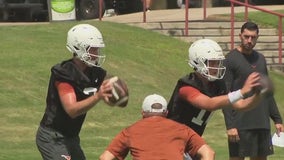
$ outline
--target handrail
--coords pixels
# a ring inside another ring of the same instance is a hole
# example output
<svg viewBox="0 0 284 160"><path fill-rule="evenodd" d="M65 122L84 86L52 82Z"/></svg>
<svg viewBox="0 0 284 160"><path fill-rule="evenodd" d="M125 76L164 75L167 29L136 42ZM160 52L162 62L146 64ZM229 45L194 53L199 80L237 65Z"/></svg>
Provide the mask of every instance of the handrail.
<svg viewBox="0 0 284 160"><path fill-rule="evenodd" d="M185 0L185 31L184 29L185 33L185 36L188 36L188 27L189 17L188 15L189 11L188 13L189 6L188 8L189 4L189 0ZM206 3L207 5L207 0L203 0L203 19L206 19L206 10L207 6Z"/></svg>
<svg viewBox="0 0 284 160"><path fill-rule="evenodd" d="M185 0L185 27L184 31L186 36L188 36L188 26L189 18L188 14L189 12L188 13L189 6L188 8L189 4L189 0ZM143 0L143 23L146 23L146 0ZM207 5L207 0L203 0L203 19L207 18L206 17L206 7L207 9L206 3Z"/></svg>
<svg viewBox="0 0 284 160"><path fill-rule="evenodd" d="M99 19L101 22L102 19L102 15L103 17L102 12L103 4L103 0L99 0Z"/></svg>
<svg viewBox="0 0 284 160"><path fill-rule="evenodd" d="M282 14L272 11L266 10L266 9L255 6L248 4L248 0L245 0L245 3L234 0L225 0L231 2L231 49L235 48L234 47L234 4L238 4L244 6L245 6L245 21L249 20L248 19L248 8L256 9L257 10L268 13L273 15L278 16L279 20L278 25L278 32L279 36L278 41L278 61L279 64L282 64L282 19L284 16L284 14Z"/></svg>
<svg viewBox="0 0 284 160"><path fill-rule="evenodd" d="M146 0L143 0L143 23L146 23Z"/></svg>
<svg viewBox="0 0 284 160"><path fill-rule="evenodd" d="M248 2L248 0L245 0L245 3L237 1L238 0L227 0L225 1L231 2L231 49L235 48L234 47L234 21L235 23L234 16L234 4L236 4L241 5L245 7L245 21L249 20L248 19L248 8L250 8L264 12L274 15L279 17L278 30L279 35L278 42L279 42L278 53L279 64L282 64L282 34L283 36L282 29L282 19L284 16L284 14L282 14L275 12L267 10L266 9L251 5ZM188 36L188 24L189 20L188 12L189 0L185 0L185 36ZM203 0L203 19L206 19L206 13L207 5L206 7L207 1L208 0ZM143 21L145 24L146 20L146 7L145 9L146 0L143 0ZM99 14L99 18L101 21L102 13L102 1L104 0L99 0Z"/></svg>

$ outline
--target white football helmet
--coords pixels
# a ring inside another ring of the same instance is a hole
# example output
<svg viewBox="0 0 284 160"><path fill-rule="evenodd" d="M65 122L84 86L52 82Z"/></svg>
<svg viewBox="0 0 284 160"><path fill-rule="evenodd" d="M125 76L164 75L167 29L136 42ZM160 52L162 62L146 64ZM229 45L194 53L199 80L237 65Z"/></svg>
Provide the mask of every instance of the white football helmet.
<svg viewBox="0 0 284 160"><path fill-rule="evenodd" d="M223 54L222 50L218 43L212 40L208 39L202 39L195 41L190 47L188 51L189 53L189 60L188 64L192 67L193 67L195 71L199 72L199 73L210 81L214 81L218 79L222 79L225 73L226 67L223 66L223 61L225 58Z"/></svg>
<svg viewBox="0 0 284 160"><path fill-rule="evenodd" d="M81 60L87 64L89 66L94 66L99 67L103 64L105 59L105 55L100 54L100 48L105 47L105 46L101 32L95 27L91 25L87 24L78 24L80 25L76 25L69 30L67 36L67 42L66 46L69 51L74 54ZM95 53L91 53L88 51L92 48L98 48L98 52L94 54Z"/></svg>

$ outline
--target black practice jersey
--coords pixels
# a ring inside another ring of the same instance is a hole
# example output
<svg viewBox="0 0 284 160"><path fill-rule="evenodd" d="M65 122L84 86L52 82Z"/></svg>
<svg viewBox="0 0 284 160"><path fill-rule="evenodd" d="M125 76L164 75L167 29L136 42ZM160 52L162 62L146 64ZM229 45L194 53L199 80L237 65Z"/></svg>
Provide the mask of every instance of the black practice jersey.
<svg viewBox="0 0 284 160"><path fill-rule="evenodd" d="M106 71L104 69L96 67L89 67L83 72L79 70L72 60L68 60L56 65L52 67L47 96L46 101L46 109L43 117L41 121L41 126L47 128L53 129L60 132L64 135L68 137L73 137L78 135L81 129L83 121L84 121L86 114L77 117L73 119L66 113L61 103L55 83L58 82L65 82L70 84L74 88L77 100L80 101L88 97L93 95L93 93L87 93L83 91L87 88L95 88L99 89L99 88L103 81L106 75Z"/></svg>
<svg viewBox="0 0 284 160"><path fill-rule="evenodd" d="M269 117L271 117L275 122L282 123L282 120L274 99L272 95L268 97L263 99L259 105L253 109L245 112L237 111L231 108L223 109L227 129L234 128L238 128L239 130L244 129L270 129L270 124ZM240 53L236 48L226 55L226 58L224 63L226 67L226 71L224 79L225 79L227 87L230 91L234 91L238 89L242 88L246 79L249 75L251 73L255 71L263 74L268 75L268 70L267 72L265 57L261 54L255 51L249 55L245 55Z"/></svg>
<svg viewBox="0 0 284 160"><path fill-rule="evenodd" d="M226 89L224 81L220 80L217 80L209 83L209 85L205 87L195 73L192 73L188 75L179 79L176 85L169 102L168 107L169 112L168 114L168 118L169 118L186 125L193 129L193 130L201 136L203 133L206 127L207 123L210 118L213 112L202 109L196 107L191 104L185 100L179 97L179 89L184 86L191 86L197 89L202 93L210 97L226 94Z"/></svg>

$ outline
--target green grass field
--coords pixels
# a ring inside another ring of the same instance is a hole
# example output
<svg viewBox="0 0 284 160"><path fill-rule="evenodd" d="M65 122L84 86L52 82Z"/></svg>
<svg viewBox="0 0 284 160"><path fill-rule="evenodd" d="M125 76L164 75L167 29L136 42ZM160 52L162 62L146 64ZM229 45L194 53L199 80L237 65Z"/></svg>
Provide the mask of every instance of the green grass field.
<svg viewBox="0 0 284 160"><path fill-rule="evenodd" d="M266 12L257 11L255 12L248 13L248 20L251 21L255 22L261 27L273 27L278 29L279 22L279 18L278 16L266 13ZM245 13L236 13L235 15L235 19L240 21L244 21L245 19ZM230 20L230 15L224 14L220 15L218 15L220 19L221 18ZM284 14L284 10L275 10L274 12L281 14ZM282 20L282 31L284 30L283 21L283 17ZM213 15L213 17L215 16L217 15ZM269 9L268 7L267 9Z"/></svg>
<svg viewBox="0 0 284 160"><path fill-rule="evenodd" d="M51 66L64 60L71 57L65 46L66 40L66 32L74 25L78 23L89 23L95 25L100 29L104 36L106 47L103 51L107 56L106 62L103 66L110 74L117 75L125 80L129 86L130 95L129 106L123 109L116 107L110 107L101 102L89 112L81 132L81 142L87 158L92 160L97 159L114 136L123 128L131 124L141 118L140 111L142 101L145 96L152 93L157 93L169 98L178 78L191 71L186 61L187 57L187 51L189 44L182 41L153 32L129 26L107 22L89 21L81 21L77 22L60 22L48 24L31 25L23 26L0 26L1 41L0 60L0 91L0 128L0 160L36 160L41 158L35 144L35 134L45 108L45 99ZM204 138L213 147L217 154L216 159L221 160L228 159L228 154L223 116L220 111L216 111L205 132ZM284 112L283 108L284 104L283 87L276 87L275 97L279 106L282 116ZM276 86L284 86L283 75L276 72L270 72ZM272 160L277 160L284 159L283 149L279 148L275 148L275 154L269 158Z"/></svg>

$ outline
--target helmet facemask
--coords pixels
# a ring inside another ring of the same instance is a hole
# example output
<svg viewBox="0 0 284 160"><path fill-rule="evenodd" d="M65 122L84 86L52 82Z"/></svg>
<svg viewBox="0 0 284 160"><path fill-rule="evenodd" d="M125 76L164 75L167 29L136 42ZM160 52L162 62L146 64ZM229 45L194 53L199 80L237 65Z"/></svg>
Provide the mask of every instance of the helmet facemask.
<svg viewBox="0 0 284 160"><path fill-rule="evenodd" d="M105 55L102 55L100 52L100 48L93 47L89 47L85 48L83 47L75 53L77 57L87 65L90 67L94 66L97 67L101 67L105 60ZM79 52L81 53L78 53Z"/></svg>
<svg viewBox="0 0 284 160"><path fill-rule="evenodd" d="M208 80L210 81L214 81L218 79L222 79L224 76L226 69L227 68L223 66L223 60L225 59L208 59L206 60L201 62L202 67L198 67L197 72L198 72Z"/></svg>

